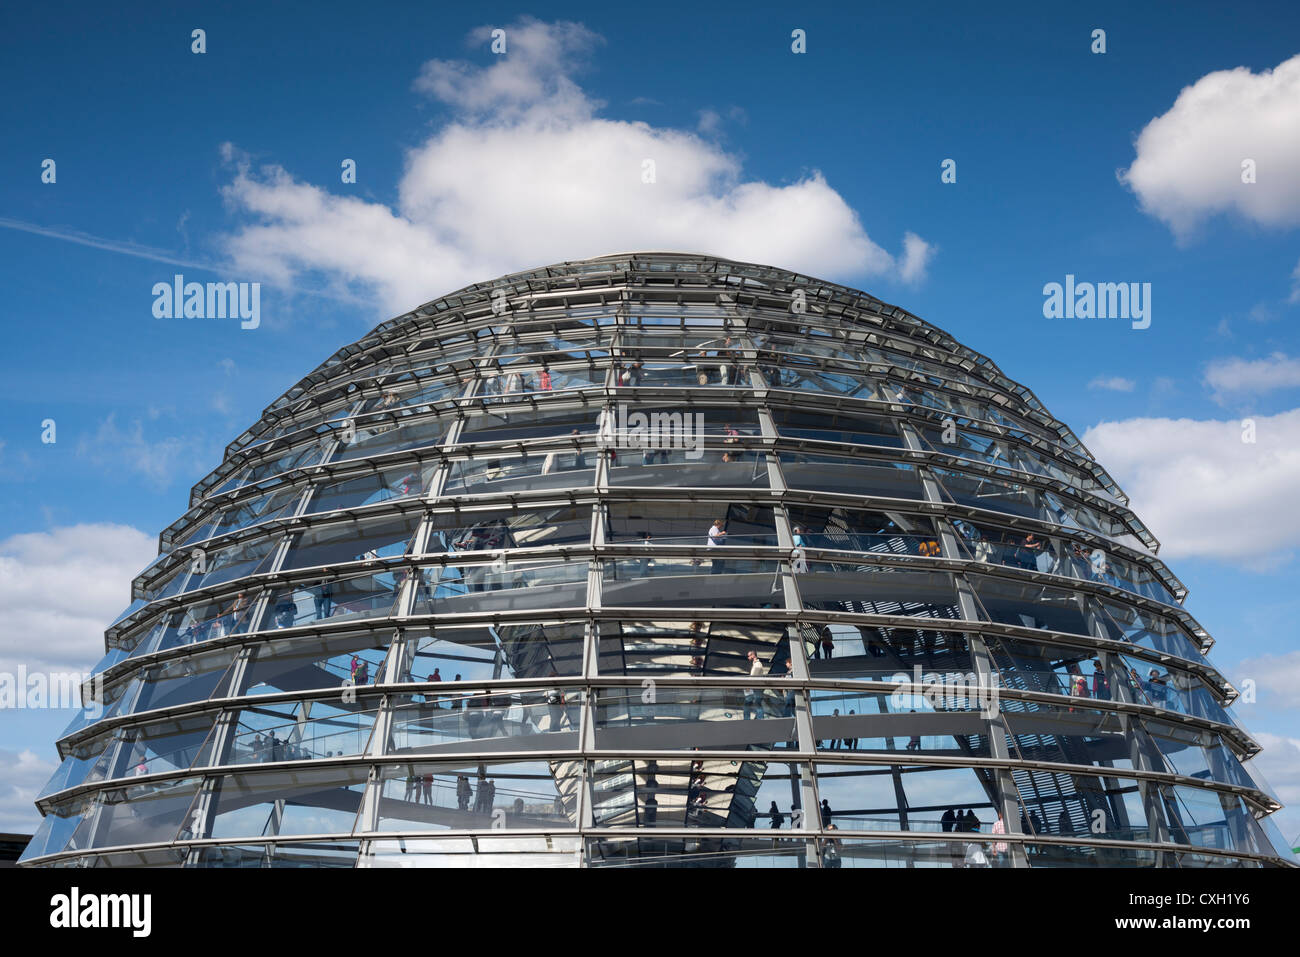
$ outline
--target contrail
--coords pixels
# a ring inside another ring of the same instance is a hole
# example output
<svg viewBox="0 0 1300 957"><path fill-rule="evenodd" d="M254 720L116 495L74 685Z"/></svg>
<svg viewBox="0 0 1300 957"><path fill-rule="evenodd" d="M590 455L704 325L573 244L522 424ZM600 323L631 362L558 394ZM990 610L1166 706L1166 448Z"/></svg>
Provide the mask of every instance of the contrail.
<svg viewBox="0 0 1300 957"><path fill-rule="evenodd" d="M43 226L0 216L0 227L67 241L86 246L167 264L216 272L222 272L222 268L213 264L180 258L167 252L138 244L105 239L75 230Z"/></svg>
<svg viewBox="0 0 1300 957"><path fill-rule="evenodd" d="M134 243L104 239L76 230L44 226L0 216L0 227L66 241L94 248L175 266L198 269L223 275L230 274L231 267L196 260L184 259L165 251ZM298 286L293 290L297 293L320 297L352 305L361 305L365 301L349 295L341 295L336 292Z"/></svg>

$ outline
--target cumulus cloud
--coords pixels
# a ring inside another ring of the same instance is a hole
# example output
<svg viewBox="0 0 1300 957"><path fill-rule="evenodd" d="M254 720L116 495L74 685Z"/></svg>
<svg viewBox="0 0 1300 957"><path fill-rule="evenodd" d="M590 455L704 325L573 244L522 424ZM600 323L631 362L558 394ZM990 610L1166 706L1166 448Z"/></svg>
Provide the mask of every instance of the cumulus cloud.
<svg viewBox="0 0 1300 957"><path fill-rule="evenodd" d="M1276 352L1268 357L1254 360L1234 357L1215 360L1207 366L1204 377L1205 384L1210 387L1216 400L1221 402L1232 396L1258 395L1277 390L1300 386L1300 358L1292 358L1281 352Z"/></svg>
<svg viewBox="0 0 1300 957"><path fill-rule="evenodd" d="M34 804L36 796L56 770L54 761L41 759L35 752L25 748L20 753L0 748L0 832L32 834L39 825L41 817Z"/></svg>
<svg viewBox="0 0 1300 957"><path fill-rule="evenodd" d="M1118 376L1097 376L1088 383L1087 388L1091 389L1124 392L1132 392L1136 385L1134 380Z"/></svg>
<svg viewBox="0 0 1300 957"><path fill-rule="evenodd" d="M76 454L98 468L140 475L156 488L164 488L180 475L196 478L206 473L210 468L206 462L211 451L201 439L192 435L155 438L146 436L143 423L137 419L124 427L117 423L115 414L110 413L99 425L95 432L81 437L76 444ZM155 421L163 411L151 408L148 416Z"/></svg>
<svg viewBox="0 0 1300 957"><path fill-rule="evenodd" d="M1085 432L1083 442L1129 494L1134 508L1162 543L1161 556L1173 558L1192 556L1235 563L1254 570L1273 568L1288 560L1300 542L1300 513L1294 506L1295 489L1300 487L1300 408L1275 415L1235 421L1147 418L1101 423Z"/></svg>
<svg viewBox="0 0 1300 957"><path fill-rule="evenodd" d="M1206 218L1228 211L1265 226L1288 226L1300 223L1300 94L1300 54L1259 75L1244 67L1210 73L1182 90L1170 110L1150 121L1137 138L1135 161L1118 175L1136 194L1144 211L1164 221L1179 236L1185 238ZM1254 160L1257 182L1243 184L1243 166L1245 160Z"/></svg>
<svg viewBox="0 0 1300 957"><path fill-rule="evenodd" d="M414 84L415 89L467 113L505 121L522 118L544 102L551 119L586 118L596 106L570 76L584 56L604 40L581 24L570 22L545 23L526 16L505 31L506 51L493 57L493 66L482 68L464 61L433 60L424 64ZM470 32L469 41L484 47L492 40L493 27L482 26Z"/></svg>
<svg viewBox="0 0 1300 957"><path fill-rule="evenodd" d="M16 673L20 664L30 673L84 671L97 662L104 652L103 631L130 602L128 582L154 559L157 553L156 538L129 526L110 524L77 524L44 532L17 534L0 542L0 671Z"/></svg>
<svg viewBox="0 0 1300 957"><path fill-rule="evenodd" d="M1242 661L1234 670L1235 675L1253 680L1259 692L1267 694L1271 700L1267 702L1280 708L1300 709L1300 649L1277 655L1264 655Z"/></svg>
<svg viewBox="0 0 1300 957"><path fill-rule="evenodd" d="M247 221L226 243L239 271L284 284L309 272L376 290L390 312L403 311L456 287L541 263L643 249L691 251L777 264L835 278L884 277L912 283L923 279L935 247L909 232L896 256L870 238L857 214L817 170L793 171L794 178L778 185L746 177L740 158L698 132L609 119L573 78L600 38L580 25L523 19L506 31L508 52L483 65L434 59L422 67L414 88L448 107L451 119L407 155L395 207L332 194L275 166L256 170L231 146L225 152L237 170L223 196ZM488 43L486 27L473 38Z"/></svg>
<svg viewBox="0 0 1300 957"><path fill-rule="evenodd" d="M1285 807L1271 818L1287 840L1295 840L1300 834L1300 739L1252 730L1252 735L1262 747L1262 751L1253 759L1245 764L1246 770L1253 774L1259 774L1275 793Z"/></svg>
<svg viewBox="0 0 1300 957"><path fill-rule="evenodd" d="M903 282L912 283L917 282L924 278L929 263L935 251L935 247L912 232L907 232L904 237L904 246L902 259L898 266L899 277Z"/></svg>

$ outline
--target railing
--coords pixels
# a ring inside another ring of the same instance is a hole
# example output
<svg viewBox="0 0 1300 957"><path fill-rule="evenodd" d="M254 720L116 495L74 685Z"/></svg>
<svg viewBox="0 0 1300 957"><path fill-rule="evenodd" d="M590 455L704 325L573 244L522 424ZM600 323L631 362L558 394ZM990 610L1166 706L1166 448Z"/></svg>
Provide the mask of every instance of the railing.
<svg viewBox="0 0 1300 957"><path fill-rule="evenodd" d="M988 563L1057 575L1080 581L1103 583L1169 605L1179 607L1173 595L1153 579L1137 581L1135 570L1126 562L1108 555L1099 548L1088 552L1076 543L1067 549L1064 543L1049 539L1039 539L1035 544L996 542L984 537L959 539L968 556L977 562Z"/></svg>

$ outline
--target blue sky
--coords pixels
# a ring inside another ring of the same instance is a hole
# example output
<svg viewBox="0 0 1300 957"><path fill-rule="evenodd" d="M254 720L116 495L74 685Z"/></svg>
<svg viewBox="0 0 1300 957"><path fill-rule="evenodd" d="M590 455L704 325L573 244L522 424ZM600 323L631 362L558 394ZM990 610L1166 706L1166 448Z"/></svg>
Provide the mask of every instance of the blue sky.
<svg viewBox="0 0 1300 957"><path fill-rule="evenodd" d="M939 325L1022 381L1079 434L1128 491L1191 593L1188 606L1219 641L1212 658L1233 680L1254 679L1259 697L1239 717L1273 752L1260 764L1284 798L1300 805L1300 661L1294 588L1300 521L1291 499L1300 479L1300 63L1300 8L1279 4L1095 4L1064 11L1033 4L874 4L847 11L814 5L570 4L555 7L313 3L261 5L133 4L127 14L88 4L26 6L8 11L0 42L0 250L7 310L0 397L0 670L20 661L87 669L102 651L102 628L128 601L129 577L151 558L158 531L184 510L189 488L279 392L380 321L464 284L534 265L637 248L681 248L786 265L865 289ZM53 769L53 741L67 714L0 712L0 829L35 826L30 794ZM154 318L151 287L179 272L189 280L262 281L261 325ZM1152 324L1043 318L1043 285L1065 279L1152 284ZM507 54L494 57L483 29L506 28ZM659 183L638 181L640 157L656 158ZM1256 160L1257 182L1240 183L1241 159ZM344 158L357 161L357 183L339 181ZM192 29L206 30L207 53L191 53ZM940 182L943 160L957 161L957 183ZM806 30L807 53L791 52L793 29ZM1300 832L1300 812L1281 818L1288 838ZM1091 53L1093 29L1106 30L1106 53ZM1242 419L1255 421L1256 443L1240 442ZM40 442L44 419L56 420L57 442ZM44 159L56 160L56 182L40 181Z"/></svg>

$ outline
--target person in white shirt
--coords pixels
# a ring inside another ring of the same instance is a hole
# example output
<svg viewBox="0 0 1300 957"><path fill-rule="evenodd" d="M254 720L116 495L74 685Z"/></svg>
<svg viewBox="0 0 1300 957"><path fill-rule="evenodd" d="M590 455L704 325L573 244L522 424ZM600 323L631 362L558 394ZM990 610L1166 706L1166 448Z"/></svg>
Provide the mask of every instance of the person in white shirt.
<svg viewBox="0 0 1300 957"><path fill-rule="evenodd" d="M723 519L719 518L715 520L708 532L708 548L718 548L726 545L726 533L723 523ZM725 572L725 563L720 559L716 558L711 561L711 575Z"/></svg>
<svg viewBox="0 0 1300 957"><path fill-rule="evenodd" d="M752 688L745 691L744 704L744 720L750 720L751 711L755 718L762 718L762 698L763 692L761 688ZM749 651L747 657L750 663L750 677L763 677L766 673L766 669L754 651Z"/></svg>

